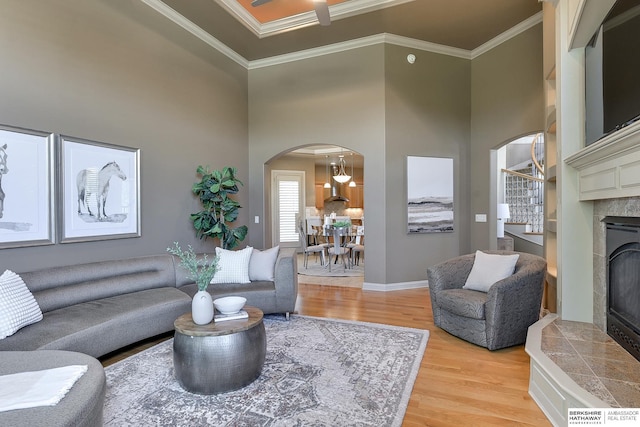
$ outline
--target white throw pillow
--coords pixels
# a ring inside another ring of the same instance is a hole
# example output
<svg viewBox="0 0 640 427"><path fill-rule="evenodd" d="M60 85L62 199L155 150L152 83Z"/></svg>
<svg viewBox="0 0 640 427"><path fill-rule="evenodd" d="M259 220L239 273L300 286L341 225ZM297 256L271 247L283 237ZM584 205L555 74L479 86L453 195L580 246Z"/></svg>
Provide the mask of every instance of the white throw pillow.
<svg viewBox="0 0 640 427"><path fill-rule="evenodd" d="M43 319L43 315L41 310L35 299L20 276L10 270L6 270L0 277L0 339L3 339L13 334L23 327L37 322Z"/></svg>
<svg viewBox="0 0 640 427"><path fill-rule="evenodd" d="M519 255L519 254L510 255L488 254L481 251L476 251L475 259L470 273L463 288L477 291L488 292L490 287L495 283L513 274Z"/></svg>
<svg viewBox="0 0 640 427"><path fill-rule="evenodd" d="M216 254L219 258L218 263L219 268L210 283L214 284L223 283L250 283L249 274L249 263L253 249L252 247L247 247L244 249L236 251L227 250L217 247L216 248Z"/></svg>
<svg viewBox="0 0 640 427"><path fill-rule="evenodd" d="M251 281L275 281L275 265L279 251L279 246L275 246L275 247L261 251L256 249L253 250L251 256L249 264L249 277Z"/></svg>

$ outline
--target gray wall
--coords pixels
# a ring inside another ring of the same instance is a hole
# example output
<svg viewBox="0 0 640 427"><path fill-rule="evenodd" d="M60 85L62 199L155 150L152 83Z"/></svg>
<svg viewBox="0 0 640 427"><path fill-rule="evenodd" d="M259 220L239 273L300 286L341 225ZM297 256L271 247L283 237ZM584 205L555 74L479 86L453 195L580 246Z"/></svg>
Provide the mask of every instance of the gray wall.
<svg viewBox="0 0 640 427"><path fill-rule="evenodd" d="M195 245L196 249L213 249L214 242L198 242L188 216L200 207L190 191L197 165L236 166L245 185L238 196L243 207L238 223L250 225L247 243L257 247L271 246L268 213L269 181L267 164L283 153L306 145L331 143L364 155L365 206L368 235L366 282L391 283L424 280L427 265L473 249L489 247L491 222L477 225L470 220L476 212L490 213L488 197L490 193L489 150L511 138L542 129L541 33L539 25L471 61L414 50L418 60L411 67L405 60L408 49L392 45L378 45L248 71L171 23L141 2L115 2L104 0L50 0L46 2L5 2L0 19L0 47L3 53L0 107L1 123L141 148L142 238L136 238L2 250L1 267L22 271L42 267L163 252L172 241ZM441 235L406 235L406 159L407 155L441 156L454 158L456 215L455 232ZM253 216L260 216L260 224L253 223Z"/></svg>
<svg viewBox="0 0 640 427"><path fill-rule="evenodd" d="M491 179L491 170L490 152L516 137L541 131L544 123L544 102L542 60L542 24L539 24L474 59L471 68L471 135L470 158L470 185L469 190L471 211L468 219L471 223L470 246L471 251L496 247L496 214L497 204L495 184ZM476 223L473 216L477 213L488 214L488 223Z"/></svg>
<svg viewBox="0 0 640 427"><path fill-rule="evenodd" d="M424 280L427 265L457 255L467 240L467 223L457 220L455 234L408 236L406 232L406 155L417 155L453 157L459 174L456 178L456 204L463 220L467 215L467 149L469 142L470 84L470 61L431 53L419 53L417 62L412 67L405 59L410 50L391 45L380 45L249 71L250 121L251 214L266 217L259 225L251 224L252 244L257 246L263 242L252 240L261 237L270 244L268 197L270 191L263 167L271 158L299 146L322 143L342 146L364 155L365 208L367 244L366 282L383 284Z"/></svg>
<svg viewBox="0 0 640 427"><path fill-rule="evenodd" d="M265 179L265 164L281 154L299 147L315 144L331 144L357 151L364 156L365 206L367 229L378 230L375 242L367 252L367 268L365 280L384 284L385 274L385 213L382 208L386 202L384 166L385 162L384 45L378 45L249 71L249 118L250 216L259 215L262 223L250 225L251 244L257 247L271 244L270 230L264 225L270 222L268 215L269 179Z"/></svg>
<svg viewBox="0 0 640 427"><path fill-rule="evenodd" d="M467 251L468 243L468 190L469 186L468 159L470 103L470 61L451 56L419 51L388 44L385 51L385 75L386 79L385 104L386 141L385 168L387 200L385 206L387 220L385 225L387 238L385 260L387 267L386 283L392 283L425 280L427 267ZM408 155L454 158L454 233L407 234L406 159ZM412 65L405 59L410 52L416 55L416 62ZM368 232L371 213L365 211ZM372 242L367 236L367 244Z"/></svg>
<svg viewBox="0 0 640 427"><path fill-rule="evenodd" d="M209 250L215 246L213 241L202 242L197 240L188 215L199 209L199 203L191 193L191 185L197 180L196 167L201 164L219 168L226 165L237 166L241 180L248 183L247 71L186 33L141 2L116 2L104 0L49 0L45 1L4 1L0 15L0 50L3 56L0 84L0 123L57 133L141 149L141 194L142 238L135 238L1 250L0 269L9 268L19 272L39 268L138 255L162 253L174 241ZM238 198L244 206L248 205L248 191L242 190ZM243 209L238 223L247 223L248 209Z"/></svg>

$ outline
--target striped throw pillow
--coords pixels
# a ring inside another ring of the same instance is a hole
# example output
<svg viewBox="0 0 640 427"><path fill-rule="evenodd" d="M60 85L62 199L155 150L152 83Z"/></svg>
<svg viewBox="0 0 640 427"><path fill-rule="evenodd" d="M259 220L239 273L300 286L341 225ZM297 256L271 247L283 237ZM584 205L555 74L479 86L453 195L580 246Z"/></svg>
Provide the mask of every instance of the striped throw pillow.
<svg viewBox="0 0 640 427"><path fill-rule="evenodd" d="M0 339L3 339L13 334L23 327L37 322L43 319L43 315L41 310L35 299L20 276L10 270L6 270L0 277Z"/></svg>
<svg viewBox="0 0 640 427"><path fill-rule="evenodd" d="M247 247L241 250L233 251L216 247L216 255L219 257L218 262L218 269L210 283L214 284L225 283L235 283L239 284L246 283L250 283L249 272L249 264L253 248Z"/></svg>

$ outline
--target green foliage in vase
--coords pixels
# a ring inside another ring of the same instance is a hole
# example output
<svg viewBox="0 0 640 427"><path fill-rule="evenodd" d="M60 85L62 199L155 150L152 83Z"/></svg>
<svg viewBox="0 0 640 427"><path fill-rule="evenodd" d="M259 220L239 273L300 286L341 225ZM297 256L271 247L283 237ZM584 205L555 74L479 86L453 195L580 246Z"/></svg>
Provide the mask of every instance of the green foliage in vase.
<svg viewBox="0 0 640 427"><path fill-rule="evenodd" d="M335 228L349 227L351 226L351 222L349 221L338 221L334 223L331 225Z"/></svg>
<svg viewBox="0 0 640 427"><path fill-rule="evenodd" d="M225 167L221 170L209 171L208 167L198 166L197 173L202 176L201 181L194 184L192 190L199 197L203 207L202 211L190 215L199 239L210 237L219 239L221 248L232 249L238 245L246 236L248 229L246 225L234 228L228 224L238 219L240 204L229 196L238 193L238 184L243 185L235 176L237 172L236 168L230 167Z"/></svg>
<svg viewBox="0 0 640 427"><path fill-rule="evenodd" d="M203 254L200 258L195 254L191 246L189 245L186 251L183 251L177 242L174 242L174 246L167 248L168 252L178 257L181 265L187 272L187 277L193 280L197 285L199 291L205 291L218 270L218 261L219 257L216 255L209 261L207 254Z"/></svg>

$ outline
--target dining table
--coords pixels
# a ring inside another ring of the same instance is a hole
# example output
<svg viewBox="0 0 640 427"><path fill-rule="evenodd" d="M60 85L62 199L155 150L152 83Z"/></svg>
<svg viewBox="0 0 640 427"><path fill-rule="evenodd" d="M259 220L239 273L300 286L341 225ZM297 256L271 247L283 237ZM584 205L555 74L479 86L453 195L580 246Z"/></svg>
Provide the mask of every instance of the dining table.
<svg viewBox="0 0 640 427"><path fill-rule="evenodd" d="M331 271L331 257L335 255L335 260L333 263L337 264L338 260L342 259L345 268L351 268L350 248L347 245L353 241L360 241L364 236L364 226L354 226L336 227L326 223L323 227L317 227L319 232L321 231L325 241L324 243L327 247L329 254L329 261L327 264L330 271Z"/></svg>

